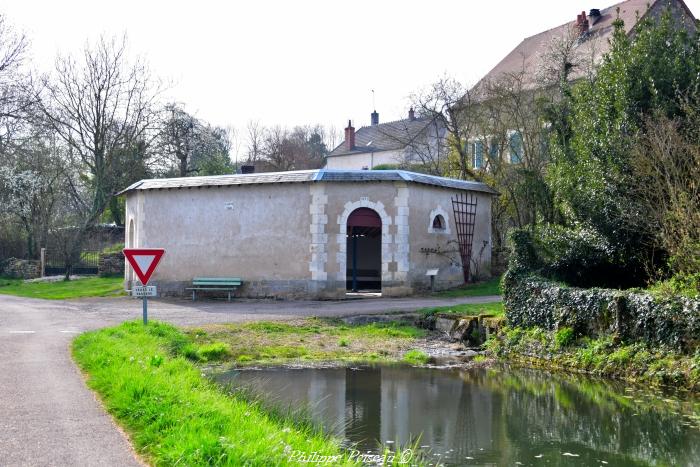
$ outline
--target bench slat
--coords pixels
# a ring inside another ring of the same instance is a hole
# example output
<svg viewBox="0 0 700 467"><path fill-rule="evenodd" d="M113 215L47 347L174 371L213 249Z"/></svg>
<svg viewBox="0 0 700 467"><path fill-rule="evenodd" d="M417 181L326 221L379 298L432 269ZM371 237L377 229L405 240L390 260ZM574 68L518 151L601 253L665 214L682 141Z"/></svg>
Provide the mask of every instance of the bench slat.
<svg viewBox="0 0 700 467"><path fill-rule="evenodd" d="M192 279L194 280L192 281L214 281L212 282L220 281L240 281L243 279L236 277L224 277L214 278L200 277L196 277Z"/></svg>

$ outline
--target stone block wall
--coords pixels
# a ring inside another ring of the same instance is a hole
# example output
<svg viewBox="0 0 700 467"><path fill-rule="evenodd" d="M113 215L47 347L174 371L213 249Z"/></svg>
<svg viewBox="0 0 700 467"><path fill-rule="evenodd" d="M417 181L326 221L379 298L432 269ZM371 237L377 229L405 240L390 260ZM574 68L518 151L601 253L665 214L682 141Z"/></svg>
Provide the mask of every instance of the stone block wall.
<svg viewBox="0 0 700 467"><path fill-rule="evenodd" d="M13 258L11 258L6 261L1 269L4 276L15 278L30 279L41 277L41 262L37 260L28 260Z"/></svg>
<svg viewBox="0 0 700 467"><path fill-rule="evenodd" d="M123 253L117 252L118 253L100 254L98 261L98 275L102 277L109 276L123 276L125 272L125 259Z"/></svg>

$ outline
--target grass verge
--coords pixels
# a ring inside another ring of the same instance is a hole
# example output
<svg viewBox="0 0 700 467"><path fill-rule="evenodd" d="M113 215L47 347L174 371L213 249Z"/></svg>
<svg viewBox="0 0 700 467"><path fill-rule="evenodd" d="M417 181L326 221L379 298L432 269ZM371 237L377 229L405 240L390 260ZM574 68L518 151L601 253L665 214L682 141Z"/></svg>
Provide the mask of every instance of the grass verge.
<svg viewBox="0 0 700 467"><path fill-rule="evenodd" d="M289 418L267 412L256 403L223 393L216 385L203 377L199 369L183 355L191 343L189 336L169 325L153 322L146 327L137 322L128 322L116 327L87 333L76 338L73 344L73 355L78 364L88 376L88 385L101 396L107 409L129 433L137 451L155 465L294 465L293 452L315 453L319 456L335 456L329 465L354 465L337 441L304 424L299 425Z"/></svg>
<svg viewBox="0 0 700 467"><path fill-rule="evenodd" d="M501 277L497 277L481 282L472 284L468 284L461 287L442 291L435 293L435 296L447 298L470 297L483 296L502 295L501 282Z"/></svg>
<svg viewBox="0 0 700 467"><path fill-rule="evenodd" d="M240 324L219 324L189 329L185 332L192 342L184 352L191 358L201 361L211 361L210 354L215 350L217 361L235 363L239 366L252 365L272 365L323 362L402 362L406 353L414 349L428 332L410 324L394 322L359 325L348 325L339 320L311 318L294 322L260 322Z"/></svg>
<svg viewBox="0 0 700 467"><path fill-rule="evenodd" d="M504 327L497 335L487 341L486 348L497 357L512 362L548 369L582 372L656 386L665 386L677 389L685 389L696 392L700 391L700 351L693 355L682 354L670 349L658 347L651 347L643 343L626 344L618 342L610 335L597 338L577 337L570 328L562 328L556 331L548 331L535 327L527 329L516 327Z"/></svg>
<svg viewBox="0 0 700 467"><path fill-rule="evenodd" d="M51 299L55 300L88 297L95 297L114 296L123 294L123 277L95 277L79 279L69 281L41 282L26 282L20 279L0 279L0 294L4 294L32 298Z"/></svg>
<svg viewBox="0 0 700 467"><path fill-rule="evenodd" d="M494 303L474 304L466 304L425 308L418 311L425 316L429 316L439 313L452 313L467 316L489 315L500 316L504 315L503 302L492 302Z"/></svg>

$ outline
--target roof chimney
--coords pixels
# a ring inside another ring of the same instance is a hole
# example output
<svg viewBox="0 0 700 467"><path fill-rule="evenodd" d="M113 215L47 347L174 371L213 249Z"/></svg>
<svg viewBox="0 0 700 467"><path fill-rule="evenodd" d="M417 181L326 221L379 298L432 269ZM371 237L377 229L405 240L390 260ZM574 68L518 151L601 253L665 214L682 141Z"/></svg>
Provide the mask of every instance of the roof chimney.
<svg viewBox="0 0 700 467"><path fill-rule="evenodd" d="M592 26L596 24L601 17L601 14L600 9L591 9L589 13L590 26Z"/></svg>
<svg viewBox="0 0 700 467"><path fill-rule="evenodd" d="M345 140L346 150L350 151L354 149L355 145L355 129L352 125L350 119L348 122L348 126L345 130Z"/></svg>
<svg viewBox="0 0 700 467"><path fill-rule="evenodd" d="M376 110L374 110L371 115L371 125L374 126L379 124L379 115Z"/></svg>
<svg viewBox="0 0 700 467"><path fill-rule="evenodd" d="M589 24L585 11L582 11L581 14L577 15L576 27L581 35L585 34L588 30L589 28Z"/></svg>
<svg viewBox="0 0 700 467"><path fill-rule="evenodd" d="M414 121L415 119L415 112L412 106L411 106L408 113L408 118L410 121Z"/></svg>

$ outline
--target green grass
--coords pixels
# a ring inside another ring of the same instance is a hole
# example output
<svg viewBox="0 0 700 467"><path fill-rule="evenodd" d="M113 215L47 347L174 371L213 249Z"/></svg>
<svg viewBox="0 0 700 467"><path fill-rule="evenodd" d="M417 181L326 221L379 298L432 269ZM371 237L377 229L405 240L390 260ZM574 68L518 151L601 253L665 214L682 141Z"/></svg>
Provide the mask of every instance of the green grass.
<svg viewBox="0 0 700 467"><path fill-rule="evenodd" d="M607 377L617 378L657 386L667 386L700 392L700 352L691 355L685 354L660 346L651 346L644 343L620 343L609 334L595 338L585 337L576 337L572 329L567 327L554 331L549 331L536 327L526 329L517 327L503 327L497 335L487 341L486 346L490 353L505 360L530 366L585 372Z"/></svg>
<svg viewBox="0 0 700 467"><path fill-rule="evenodd" d="M68 281L46 282L26 282L16 279L0 279L0 294L12 295L32 298L51 299L55 300L85 297L98 297L120 295L123 291L123 277L93 277Z"/></svg>
<svg viewBox="0 0 700 467"><path fill-rule="evenodd" d="M435 296L443 297L447 298L468 297L502 295L501 282L501 277L493 278L486 281L467 285L457 288L441 291L436 293Z"/></svg>
<svg viewBox="0 0 700 467"><path fill-rule="evenodd" d="M418 311L427 316L439 313L452 313L470 316L485 315L504 316L503 302L494 302L493 303L477 304L466 304L425 308Z"/></svg>
<svg viewBox="0 0 700 467"><path fill-rule="evenodd" d="M426 364L429 360L429 356L424 352L416 349L412 349L405 353L403 357L403 361L410 364L415 364L422 365Z"/></svg>
<svg viewBox="0 0 700 467"><path fill-rule="evenodd" d="M260 322L240 324L217 324L185 330L192 343L186 351L188 356L194 360L209 361L201 350L213 345L224 345L227 350L217 360L238 365L275 365L291 363L336 362L401 362L405 352L417 346L418 340L424 337L428 332L406 323L395 322L360 325L348 325L339 320L311 318L288 323L270 322Z"/></svg>
<svg viewBox="0 0 700 467"><path fill-rule="evenodd" d="M335 440L314 429L308 424L294 420L290 417L266 410L259 404L241 396L225 394L220 388L202 376L201 370L181 354L192 344L190 337L170 325L154 322L145 327L137 322L128 322L116 327L87 333L77 337L73 343L73 356L88 377L88 385L100 395L107 409L128 432L137 451L152 465L186 465L190 466L221 465L296 465L289 457L293 450L339 457L328 465L348 465L352 464Z"/></svg>

